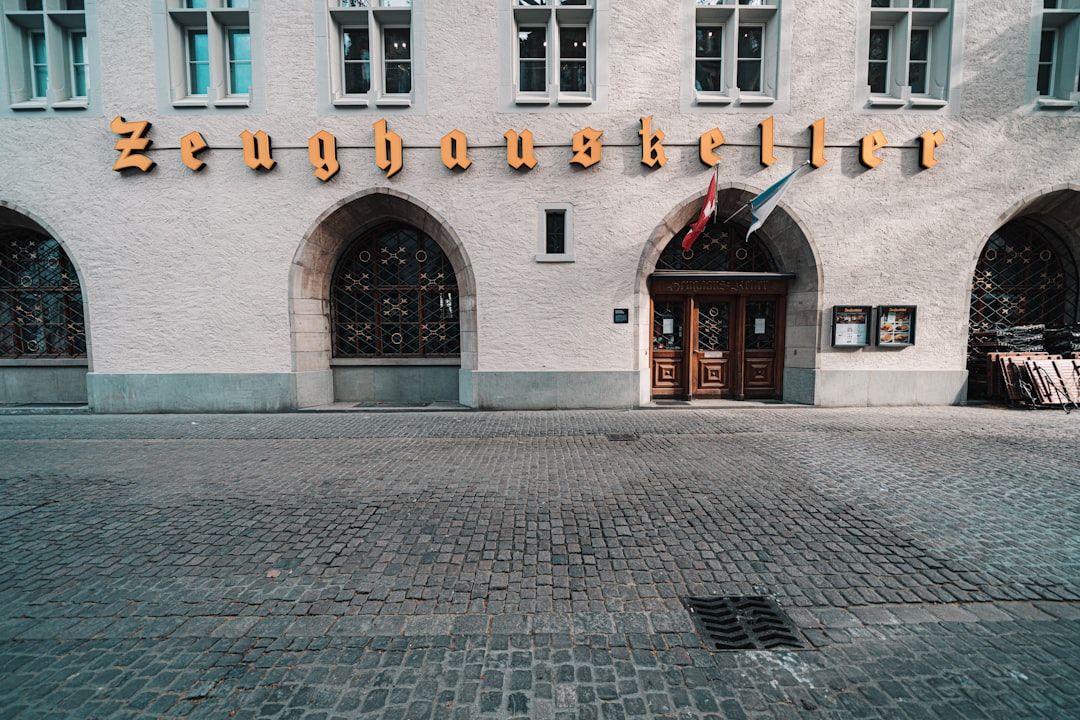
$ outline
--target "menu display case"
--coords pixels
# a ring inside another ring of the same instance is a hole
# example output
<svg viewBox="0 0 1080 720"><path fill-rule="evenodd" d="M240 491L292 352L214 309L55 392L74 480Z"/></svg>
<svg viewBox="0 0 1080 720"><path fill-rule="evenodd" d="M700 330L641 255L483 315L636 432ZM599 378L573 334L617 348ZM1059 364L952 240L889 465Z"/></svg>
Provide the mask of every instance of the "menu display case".
<svg viewBox="0 0 1080 720"><path fill-rule="evenodd" d="M833 331L832 346L837 347L854 347L870 345L871 340L871 328L872 306L833 306Z"/></svg>
<svg viewBox="0 0 1080 720"><path fill-rule="evenodd" d="M916 306L879 306L877 315L876 332L876 344L881 347L904 347L914 345L915 341L916 321Z"/></svg>

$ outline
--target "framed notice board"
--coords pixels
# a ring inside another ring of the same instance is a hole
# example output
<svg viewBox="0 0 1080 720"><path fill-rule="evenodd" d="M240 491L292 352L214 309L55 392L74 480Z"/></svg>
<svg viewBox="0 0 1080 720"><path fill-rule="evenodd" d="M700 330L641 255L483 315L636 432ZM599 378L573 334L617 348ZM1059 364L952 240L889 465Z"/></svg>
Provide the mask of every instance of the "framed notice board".
<svg viewBox="0 0 1080 720"><path fill-rule="evenodd" d="M871 337L872 306L833 306L833 330L832 345L838 347L866 346L870 344Z"/></svg>
<svg viewBox="0 0 1080 720"><path fill-rule="evenodd" d="M902 347L914 345L915 341L916 321L916 306L878 306L876 329L876 342L879 347Z"/></svg>

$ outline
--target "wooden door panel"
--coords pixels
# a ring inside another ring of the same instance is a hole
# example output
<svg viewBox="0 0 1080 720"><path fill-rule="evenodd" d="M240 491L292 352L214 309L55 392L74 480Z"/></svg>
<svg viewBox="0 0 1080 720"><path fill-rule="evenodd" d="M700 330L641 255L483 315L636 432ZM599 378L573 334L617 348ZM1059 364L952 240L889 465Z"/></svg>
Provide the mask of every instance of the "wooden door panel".
<svg viewBox="0 0 1080 720"><path fill-rule="evenodd" d="M776 395L779 386L778 379L778 365L775 355L771 355L764 357L746 357L744 364L744 387L745 395L749 397L771 397Z"/></svg>
<svg viewBox="0 0 1080 720"><path fill-rule="evenodd" d="M654 395L685 395L684 372L684 363L681 355L663 354L654 351L652 362L652 390Z"/></svg>
<svg viewBox="0 0 1080 720"><path fill-rule="evenodd" d="M730 373L731 369L729 359L725 357L713 358L697 356L697 386L695 390L695 395L714 395L719 396L730 391Z"/></svg>

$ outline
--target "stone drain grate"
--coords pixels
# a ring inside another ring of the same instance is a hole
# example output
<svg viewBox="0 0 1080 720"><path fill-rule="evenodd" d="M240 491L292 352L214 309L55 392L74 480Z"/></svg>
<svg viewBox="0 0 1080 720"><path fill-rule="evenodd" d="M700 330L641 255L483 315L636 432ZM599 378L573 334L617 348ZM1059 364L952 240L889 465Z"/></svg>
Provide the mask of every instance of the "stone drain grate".
<svg viewBox="0 0 1080 720"><path fill-rule="evenodd" d="M687 597L682 599L696 626L710 650L785 650L808 649L809 645L787 615L771 599L758 596L738 597Z"/></svg>

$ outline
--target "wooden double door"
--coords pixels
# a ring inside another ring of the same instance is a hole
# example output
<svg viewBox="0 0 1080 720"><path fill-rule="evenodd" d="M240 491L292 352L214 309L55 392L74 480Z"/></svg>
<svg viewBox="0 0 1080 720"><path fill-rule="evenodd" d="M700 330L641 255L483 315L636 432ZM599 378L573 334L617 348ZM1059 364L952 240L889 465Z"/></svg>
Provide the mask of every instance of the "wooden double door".
<svg viewBox="0 0 1080 720"><path fill-rule="evenodd" d="M660 295L652 297L652 348L651 352L652 394L654 398L706 398L761 399L780 398L782 391L785 295L734 294L726 295L688 295Z"/></svg>

